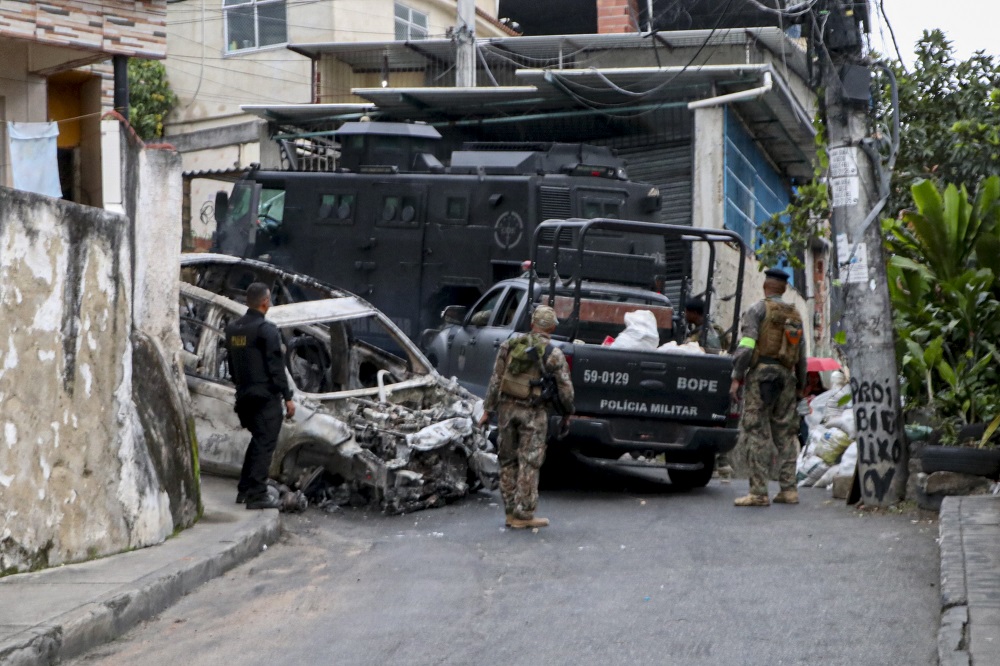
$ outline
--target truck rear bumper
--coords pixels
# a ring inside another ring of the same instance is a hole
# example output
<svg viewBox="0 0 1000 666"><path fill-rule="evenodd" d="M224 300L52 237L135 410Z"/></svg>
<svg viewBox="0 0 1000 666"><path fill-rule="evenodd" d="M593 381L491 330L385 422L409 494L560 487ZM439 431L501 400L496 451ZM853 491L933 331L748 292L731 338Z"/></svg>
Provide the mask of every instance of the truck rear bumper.
<svg viewBox="0 0 1000 666"><path fill-rule="evenodd" d="M625 453L666 454L667 459L679 462L698 460L708 454L726 453L736 446L738 429L729 427L707 427L668 423L622 421L584 417L571 417L568 437L550 443L550 447L563 448L578 452L590 458L605 458L616 459ZM549 425L549 431L552 436L559 431L560 416L552 416Z"/></svg>

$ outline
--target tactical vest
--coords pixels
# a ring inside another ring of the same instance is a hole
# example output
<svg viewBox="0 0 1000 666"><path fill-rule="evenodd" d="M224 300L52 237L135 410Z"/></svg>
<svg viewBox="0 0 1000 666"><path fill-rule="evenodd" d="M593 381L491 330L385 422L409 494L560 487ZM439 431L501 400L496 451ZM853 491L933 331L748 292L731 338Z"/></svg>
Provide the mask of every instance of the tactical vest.
<svg viewBox="0 0 1000 666"><path fill-rule="evenodd" d="M531 400L540 397L542 392L541 384L542 372L542 366L548 359L551 353L551 345L546 345L541 361L528 364L510 362L514 359L509 359L503 376L500 383L500 391L503 395L522 400ZM523 368L520 372L514 372L519 366Z"/></svg>
<svg viewBox="0 0 1000 666"><path fill-rule="evenodd" d="M765 301L766 311L764 319L760 327L757 343L754 353L752 365L756 366L761 359L775 360L788 369L793 369L799 361L803 331L802 319L796 308L790 304L781 301L769 299Z"/></svg>

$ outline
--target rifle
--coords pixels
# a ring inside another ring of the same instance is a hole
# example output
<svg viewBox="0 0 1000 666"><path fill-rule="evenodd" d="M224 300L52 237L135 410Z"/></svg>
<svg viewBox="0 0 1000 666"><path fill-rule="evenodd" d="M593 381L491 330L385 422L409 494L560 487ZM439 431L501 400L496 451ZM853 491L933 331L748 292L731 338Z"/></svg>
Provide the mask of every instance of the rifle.
<svg viewBox="0 0 1000 666"><path fill-rule="evenodd" d="M569 433L566 426L568 414L566 407L562 402L558 389L558 385L555 376L547 371L544 362L551 355L551 346L546 345L544 356L540 358L535 346L525 352L534 358L538 364L541 376L538 380L530 380L530 386L541 388L540 395L531 399L531 406L539 406L547 403L552 405L554 410L562 418L563 427L558 436L560 440Z"/></svg>

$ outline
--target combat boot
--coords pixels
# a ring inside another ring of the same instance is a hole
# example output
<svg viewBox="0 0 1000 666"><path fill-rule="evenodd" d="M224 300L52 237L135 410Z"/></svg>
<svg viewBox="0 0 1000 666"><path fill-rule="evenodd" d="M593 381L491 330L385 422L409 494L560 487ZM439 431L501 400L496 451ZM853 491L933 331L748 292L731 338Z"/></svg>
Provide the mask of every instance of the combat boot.
<svg viewBox="0 0 1000 666"><path fill-rule="evenodd" d="M730 465L725 465L720 467L716 470L719 479L721 483L730 483L733 475L733 469Z"/></svg>
<svg viewBox="0 0 1000 666"><path fill-rule="evenodd" d="M518 518L515 516L510 516L507 525L514 529L537 528L549 526L549 520L546 518L541 518L533 517L525 519Z"/></svg>
<svg viewBox="0 0 1000 666"><path fill-rule="evenodd" d="M765 507L771 505L767 495L757 495L752 493L745 496L738 498L734 501L734 506L744 506Z"/></svg>
<svg viewBox="0 0 1000 666"><path fill-rule="evenodd" d="M797 489L781 490L772 500L774 503L787 504L799 504L799 499Z"/></svg>

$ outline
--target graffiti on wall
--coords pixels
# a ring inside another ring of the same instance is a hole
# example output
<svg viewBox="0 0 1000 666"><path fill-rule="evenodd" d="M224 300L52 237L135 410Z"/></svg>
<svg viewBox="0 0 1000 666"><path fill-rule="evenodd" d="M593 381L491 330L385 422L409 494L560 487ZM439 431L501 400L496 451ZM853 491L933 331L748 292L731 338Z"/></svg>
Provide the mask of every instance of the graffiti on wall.
<svg viewBox="0 0 1000 666"><path fill-rule="evenodd" d="M898 420L898 393L896 383L889 379L878 381L859 381L852 378L851 383L857 432L860 482L862 499L866 504L882 503L888 497L890 501L896 498L890 492L894 487L899 489L906 480L897 478L897 469L904 460L904 442Z"/></svg>

